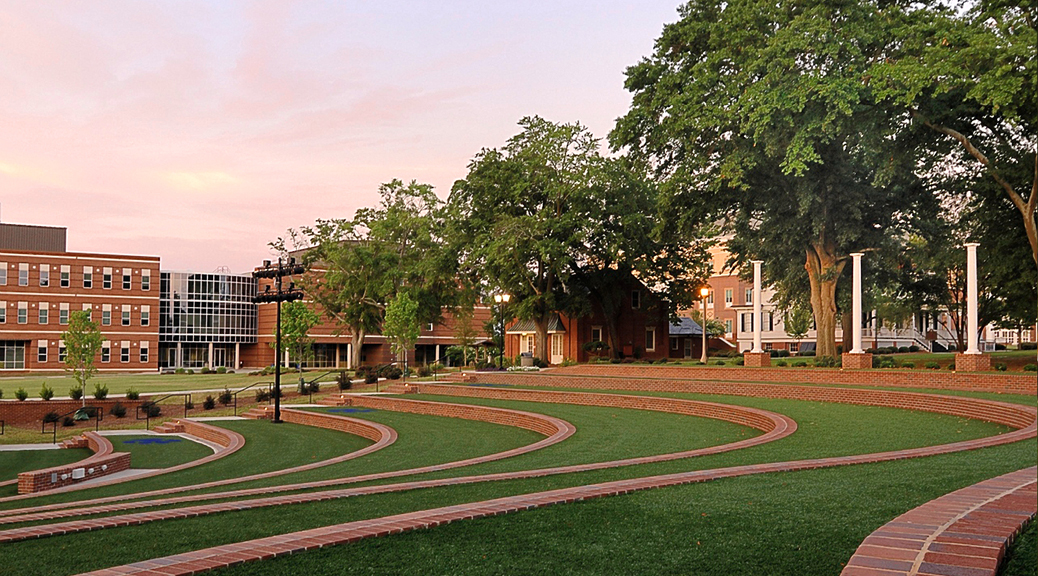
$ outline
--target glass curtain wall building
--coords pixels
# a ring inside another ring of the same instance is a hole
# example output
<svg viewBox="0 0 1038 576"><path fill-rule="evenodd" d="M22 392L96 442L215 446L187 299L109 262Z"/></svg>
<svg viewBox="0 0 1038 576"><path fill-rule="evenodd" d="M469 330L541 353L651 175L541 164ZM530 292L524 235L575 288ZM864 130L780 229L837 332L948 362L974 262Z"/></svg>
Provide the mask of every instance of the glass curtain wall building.
<svg viewBox="0 0 1038 576"><path fill-rule="evenodd" d="M257 281L250 275L215 273L162 272L160 283L159 367L207 368L214 369L220 367L237 368L241 366L241 345L257 343L257 308L254 300L257 293Z"/></svg>

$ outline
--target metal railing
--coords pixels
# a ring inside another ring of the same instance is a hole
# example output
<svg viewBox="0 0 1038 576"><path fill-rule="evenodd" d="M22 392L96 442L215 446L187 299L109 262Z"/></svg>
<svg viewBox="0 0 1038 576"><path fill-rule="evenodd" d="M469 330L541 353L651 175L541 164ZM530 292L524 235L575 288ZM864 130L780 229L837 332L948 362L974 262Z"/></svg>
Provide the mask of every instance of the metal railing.
<svg viewBox="0 0 1038 576"><path fill-rule="evenodd" d="M257 386L264 384L268 385L268 392L273 395L272 385L273 387L273 381L263 381L261 382L257 382L244 387L232 393L233 399L234 411L234 415L237 415L238 404L237 399L240 393Z"/></svg>
<svg viewBox="0 0 1038 576"><path fill-rule="evenodd" d="M52 420L48 418L53 412L47 415L42 419L41 434L46 434L46 425L52 424L52 443L56 443L56 431L58 423L70 415L82 413L86 415L85 419L95 419L95 432L99 430L99 425L103 418L104 411L102 407L94 406L84 406L60 415L55 415Z"/></svg>
<svg viewBox="0 0 1038 576"><path fill-rule="evenodd" d="M184 397L184 416L186 419L191 403L191 393L172 393L154 400L149 400L138 404L135 409L135 420L146 420L146 429L150 431L150 418L161 416L161 408L158 403L169 398L180 396ZM160 408L153 416L152 411L152 407ZM142 408L144 408L144 418L141 417Z"/></svg>

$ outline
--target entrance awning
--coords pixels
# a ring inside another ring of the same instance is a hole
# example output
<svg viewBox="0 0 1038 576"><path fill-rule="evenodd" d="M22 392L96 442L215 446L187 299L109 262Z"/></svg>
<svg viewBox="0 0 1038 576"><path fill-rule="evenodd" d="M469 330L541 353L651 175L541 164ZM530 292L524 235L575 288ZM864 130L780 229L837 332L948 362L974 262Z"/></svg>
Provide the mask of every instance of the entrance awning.
<svg viewBox="0 0 1038 576"><path fill-rule="evenodd" d="M531 334L536 333L536 323L532 320L520 320L515 324L506 330L506 334ZM558 314L554 314L548 321L547 330L547 334L561 333L565 333L566 331Z"/></svg>

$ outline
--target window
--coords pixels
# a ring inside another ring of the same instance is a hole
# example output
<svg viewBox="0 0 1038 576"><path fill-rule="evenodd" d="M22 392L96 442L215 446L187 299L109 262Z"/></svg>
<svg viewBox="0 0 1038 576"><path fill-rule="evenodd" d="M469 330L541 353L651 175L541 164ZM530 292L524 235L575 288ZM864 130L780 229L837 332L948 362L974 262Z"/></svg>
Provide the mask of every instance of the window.
<svg viewBox="0 0 1038 576"><path fill-rule="evenodd" d="M753 313L741 313L741 331L745 333L749 332L753 332Z"/></svg>
<svg viewBox="0 0 1038 576"><path fill-rule="evenodd" d="M21 342L9 341L0 341L0 369L25 369L25 347Z"/></svg>
<svg viewBox="0 0 1038 576"><path fill-rule="evenodd" d="M631 305L632 309L640 309L640 290L633 290L631 296Z"/></svg>
<svg viewBox="0 0 1038 576"><path fill-rule="evenodd" d="M93 308L91 304L87 303L82 305L82 310L87 312L87 318L88 320L92 320L92 310Z"/></svg>
<svg viewBox="0 0 1038 576"><path fill-rule="evenodd" d="M767 331L771 331L774 329L773 318L771 311L762 311L762 330Z"/></svg>
<svg viewBox="0 0 1038 576"><path fill-rule="evenodd" d="M727 319L724 321L725 325L725 330L726 334L731 334L733 331L733 322L731 319Z"/></svg>
<svg viewBox="0 0 1038 576"><path fill-rule="evenodd" d="M733 303L733 290L729 288L725 290L725 304L730 305Z"/></svg>
<svg viewBox="0 0 1038 576"><path fill-rule="evenodd" d="M105 341L102 343L101 354L101 362L105 363L109 363L111 359L111 344L109 341Z"/></svg>
<svg viewBox="0 0 1038 576"><path fill-rule="evenodd" d="M123 326L129 326L131 321L131 309L130 305L122 305L122 313L121 317Z"/></svg>
<svg viewBox="0 0 1038 576"><path fill-rule="evenodd" d="M672 338L671 343L671 349L675 351L679 349L679 339L677 338Z"/></svg>
<svg viewBox="0 0 1038 576"><path fill-rule="evenodd" d="M129 341L122 341L120 345L120 361L123 363L128 363L130 360L130 345Z"/></svg>
<svg viewBox="0 0 1038 576"><path fill-rule="evenodd" d="M85 266L83 269L83 288L92 288L92 282L93 268L89 266Z"/></svg>
<svg viewBox="0 0 1038 576"><path fill-rule="evenodd" d="M141 271L142 276L141 279L141 289L146 291L150 290L150 270L146 269Z"/></svg>
<svg viewBox="0 0 1038 576"><path fill-rule="evenodd" d="M714 305L714 291L710 290L707 297L707 303L712 305L713 303Z"/></svg>
<svg viewBox="0 0 1038 576"><path fill-rule="evenodd" d="M770 343L762 343L762 349L765 351L769 351L773 350L773 343L768 342Z"/></svg>
<svg viewBox="0 0 1038 576"><path fill-rule="evenodd" d="M106 266L103 270L103 289L112 289L112 268Z"/></svg>
<svg viewBox="0 0 1038 576"><path fill-rule="evenodd" d="M144 304L141 308L141 313L140 326L150 326L150 306Z"/></svg>
<svg viewBox="0 0 1038 576"><path fill-rule="evenodd" d="M795 353L799 352L799 342L793 342L788 345L790 353Z"/></svg>
<svg viewBox="0 0 1038 576"><path fill-rule="evenodd" d="M655 328L653 327L651 328L646 328L645 333L645 351L654 351L656 342L655 337Z"/></svg>
<svg viewBox="0 0 1038 576"><path fill-rule="evenodd" d="M602 332L602 326L591 326L591 341L603 341Z"/></svg>
<svg viewBox="0 0 1038 576"><path fill-rule="evenodd" d="M110 304L103 304L102 307L102 318L101 323L103 326L107 326L111 325L111 320L112 308Z"/></svg>
<svg viewBox="0 0 1038 576"><path fill-rule="evenodd" d="M59 306L59 325L67 325L69 321L69 303L61 303Z"/></svg>
<svg viewBox="0 0 1038 576"><path fill-rule="evenodd" d="M68 288L70 285L70 265L60 265L60 274L59 283L60 287L64 288Z"/></svg>
<svg viewBox="0 0 1038 576"><path fill-rule="evenodd" d="M44 287L49 287L49 278L50 266L45 264L40 266L39 286Z"/></svg>
<svg viewBox="0 0 1038 576"><path fill-rule="evenodd" d="M66 360L67 352L64 341L59 341L58 346L59 355L58 360L59 362L64 363Z"/></svg>
<svg viewBox="0 0 1038 576"><path fill-rule="evenodd" d="M0 262L0 285L7 285L7 262Z"/></svg>
<svg viewBox="0 0 1038 576"><path fill-rule="evenodd" d="M745 303L748 304L752 304L753 302L753 289L751 288L746 288L745 291Z"/></svg>
<svg viewBox="0 0 1038 576"><path fill-rule="evenodd" d="M143 363L149 363L149 347L147 341L142 341L140 344L139 354L140 362Z"/></svg>
<svg viewBox="0 0 1038 576"><path fill-rule="evenodd" d="M46 340L39 340L38 343L38 363L46 363L48 358L48 346Z"/></svg>
<svg viewBox="0 0 1038 576"><path fill-rule="evenodd" d="M434 323L428 323L426 326L426 330L431 332L432 331L434 330Z"/></svg>
<svg viewBox="0 0 1038 576"><path fill-rule="evenodd" d="M49 318L49 303L45 302L40 302L38 312L38 323L42 325L48 324Z"/></svg>
<svg viewBox="0 0 1038 576"><path fill-rule="evenodd" d="M123 269L122 280L122 289L127 290L131 289L132 283L131 275L132 271L131 269Z"/></svg>
<svg viewBox="0 0 1038 576"><path fill-rule="evenodd" d="M0 323L6 323L6 317L7 301L0 301Z"/></svg>
<svg viewBox="0 0 1038 576"><path fill-rule="evenodd" d="M18 324L26 324L28 316L28 302L18 302L18 306L17 319Z"/></svg>
<svg viewBox="0 0 1038 576"><path fill-rule="evenodd" d="M20 286L28 286L29 282L29 263L20 263L18 267L19 271L18 284Z"/></svg>

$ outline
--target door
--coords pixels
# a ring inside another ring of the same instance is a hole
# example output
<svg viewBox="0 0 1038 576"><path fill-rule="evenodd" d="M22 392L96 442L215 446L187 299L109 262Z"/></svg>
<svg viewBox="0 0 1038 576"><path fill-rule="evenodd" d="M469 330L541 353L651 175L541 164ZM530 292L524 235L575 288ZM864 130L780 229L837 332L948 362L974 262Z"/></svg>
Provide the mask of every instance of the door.
<svg viewBox="0 0 1038 576"><path fill-rule="evenodd" d="M550 364L560 364L564 361L563 348L563 334L551 334L551 347Z"/></svg>
<svg viewBox="0 0 1038 576"><path fill-rule="evenodd" d="M684 338L684 357L689 360L692 356L692 338Z"/></svg>
<svg viewBox="0 0 1038 576"><path fill-rule="evenodd" d="M213 361L210 368L222 367L226 367L226 349L222 348L213 348Z"/></svg>

